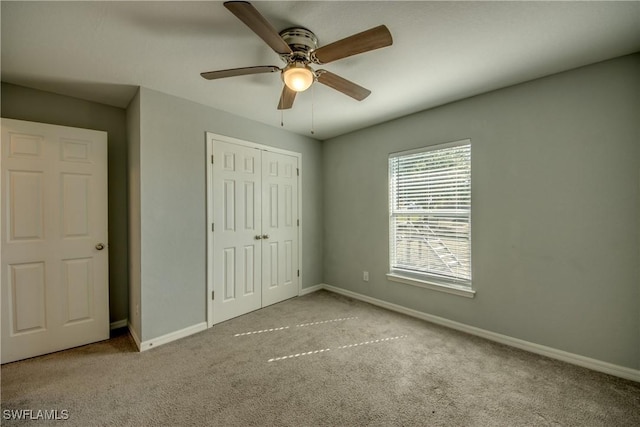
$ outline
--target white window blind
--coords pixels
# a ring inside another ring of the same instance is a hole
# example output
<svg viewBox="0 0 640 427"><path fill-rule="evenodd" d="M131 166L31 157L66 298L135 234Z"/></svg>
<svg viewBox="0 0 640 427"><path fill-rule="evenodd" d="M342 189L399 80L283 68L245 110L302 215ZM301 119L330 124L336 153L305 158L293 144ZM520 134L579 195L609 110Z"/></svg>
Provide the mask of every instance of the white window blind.
<svg viewBox="0 0 640 427"><path fill-rule="evenodd" d="M471 288L471 144L468 140L393 154L389 157L390 226L390 273Z"/></svg>

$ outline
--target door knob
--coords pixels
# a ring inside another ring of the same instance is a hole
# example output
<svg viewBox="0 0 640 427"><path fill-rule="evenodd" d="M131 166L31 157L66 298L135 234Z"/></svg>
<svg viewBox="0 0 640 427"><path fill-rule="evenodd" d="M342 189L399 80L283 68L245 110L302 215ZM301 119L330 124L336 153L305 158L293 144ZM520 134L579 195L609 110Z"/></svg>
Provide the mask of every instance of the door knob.
<svg viewBox="0 0 640 427"><path fill-rule="evenodd" d="M94 247L99 251L104 249L104 247L105 247L103 243L99 243Z"/></svg>
<svg viewBox="0 0 640 427"><path fill-rule="evenodd" d="M268 239L269 237L269 235L267 234L263 234L262 237L262 239Z"/></svg>
<svg viewBox="0 0 640 427"><path fill-rule="evenodd" d="M256 239L254 240L259 240L263 238L262 236L258 235L257 234L254 238Z"/></svg>

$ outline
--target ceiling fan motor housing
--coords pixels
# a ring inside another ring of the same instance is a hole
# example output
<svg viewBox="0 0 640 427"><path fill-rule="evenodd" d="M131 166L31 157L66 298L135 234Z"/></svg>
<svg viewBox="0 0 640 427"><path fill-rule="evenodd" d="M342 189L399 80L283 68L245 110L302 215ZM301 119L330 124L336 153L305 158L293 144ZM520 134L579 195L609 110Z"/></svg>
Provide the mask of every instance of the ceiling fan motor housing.
<svg viewBox="0 0 640 427"><path fill-rule="evenodd" d="M303 62L307 63L311 62L310 53L314 50L318 48L318 40L314 33L307 29L302 27L294 27L283 30L279 34L281 37L289 46L293 52L291 55L280 55L284 62L290 63L303 61Z"/></svg>

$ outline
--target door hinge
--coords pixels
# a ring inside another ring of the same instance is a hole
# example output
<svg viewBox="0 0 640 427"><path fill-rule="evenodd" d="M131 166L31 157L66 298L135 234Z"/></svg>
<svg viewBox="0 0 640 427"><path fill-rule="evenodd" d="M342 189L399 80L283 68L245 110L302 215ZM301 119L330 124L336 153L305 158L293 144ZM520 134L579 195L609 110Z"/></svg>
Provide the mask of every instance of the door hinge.
<svg viewBox="0 0 640 427"><path fill-rule="evenodd" d="M300 174L300 172L299 168L296 168L297 172L297 176L301 175Z"/></svg>
<svg viewBox="0 0 640 427"><path fill-rule="evenodd" d="M211 299L214 300L215 298L215 291L212 291L211 294Z"/></svg>
<svg viewBox="0 0 640 427"><path fill-rule="evenodd" d="M211 163L214 164L214 155L211 155Z"/></svg>
<svg viewBox="0 0 640 427"><path fill-rule="evenodd" d="M300 221L298 218L297 222L297 226L300 226Z"/></svg>
<svg viewBox="0 0 640 427"><path fill-rule="evenodd" d="M216 230L215 229L214 223L211 223L211 230L212 232Z"/></svg>
<svg viewBox="0 0 640 427"><path fill-rule="evenodd" d="M300 274L300 270L297 270L297 275L299 278Z"/></svg>

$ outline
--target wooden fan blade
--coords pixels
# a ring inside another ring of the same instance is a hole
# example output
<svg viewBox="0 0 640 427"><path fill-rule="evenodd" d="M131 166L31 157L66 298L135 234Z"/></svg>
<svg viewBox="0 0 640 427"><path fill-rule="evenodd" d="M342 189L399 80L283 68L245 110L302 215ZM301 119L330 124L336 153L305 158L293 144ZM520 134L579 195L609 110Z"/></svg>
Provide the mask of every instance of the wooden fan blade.
<svg viewBox="0 0 640 427"><path fill-rule="evenodd" d="M371 91L354 83L326 70L318 70L317 73L318 74L317 81L334 89L359 101L363 100L370 95Z"/></svg>
<svg viewBox="0 0 640 427"><path fill-rule="evenodd" d="M206 72L201 73L201 76L206 79L210 80L223 78L237 76L254 74L265 73L280 71L280 68L273 66L255 66L253 67L247 67L214 71Z"/></svg>
<svg viewBox="0 0 640 427"><path fill-rule="evenodd" d="M392 37L388 29L385 25L378 26L319 48L312 53L313 61L319 64L325 64L333 61L369 51L392 45L393 42Z"/></svg>
<svg viewBox="0 0 640 427"><path fill-rule="evenodd" d="M242 1L229 1L224 3L225 7L267 43L273 50L279 54L291 54L292 50L284 40L280 36L278 32L258 11L255 7L248 2Z"/></svg>
<svg viewBox="0 0 640 427"><path fill-rule="evenodd" d="M278 110L291 109L293 105L297 92L293 90L291 90L288 86L284 85L278 105Z"/></svg>

